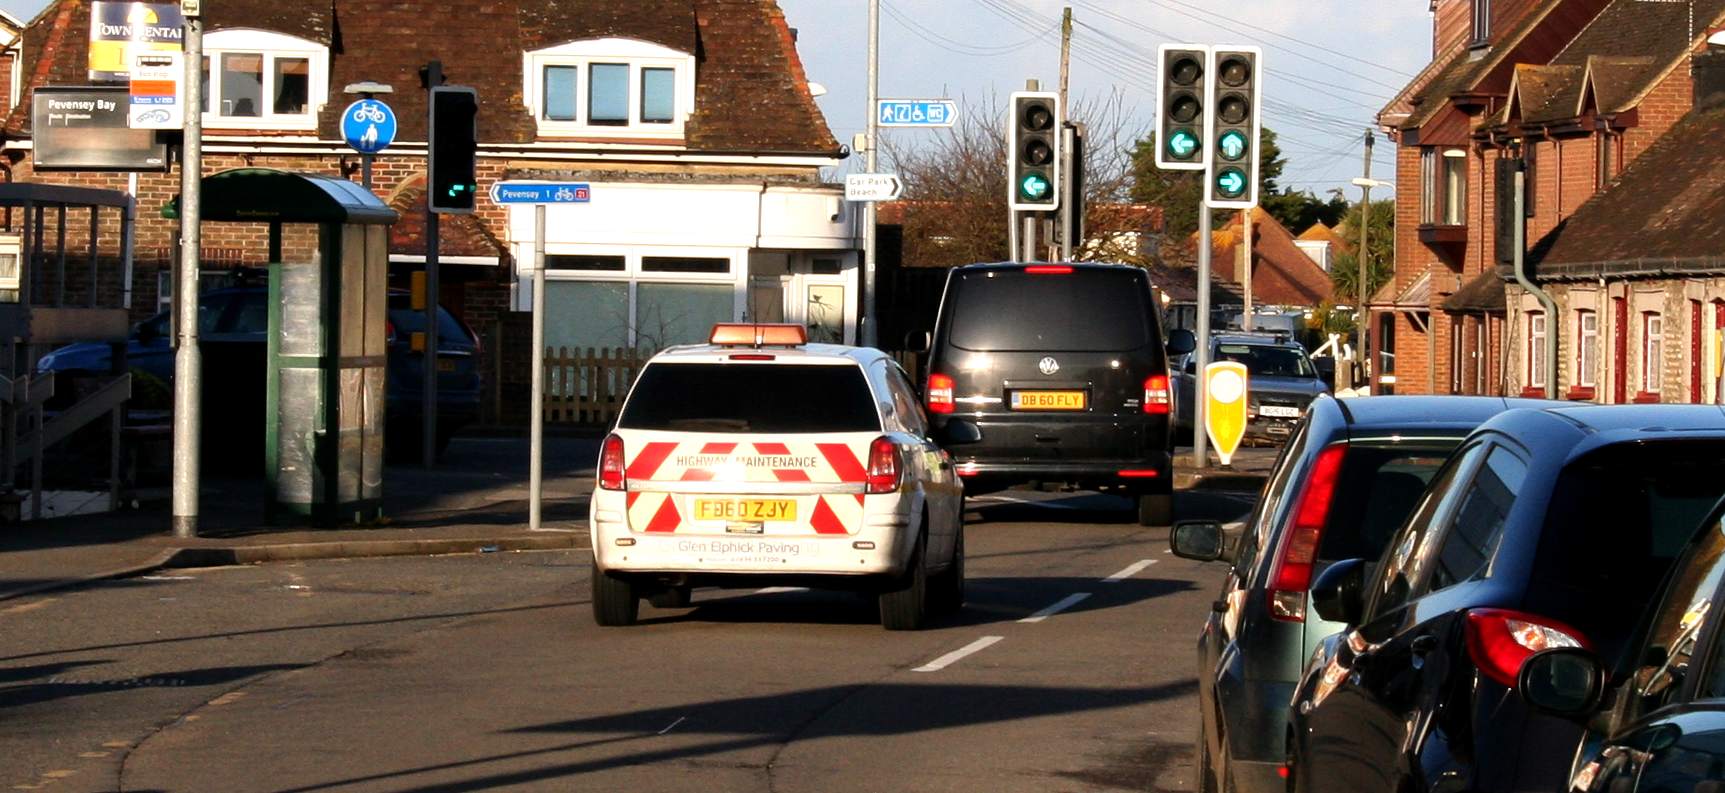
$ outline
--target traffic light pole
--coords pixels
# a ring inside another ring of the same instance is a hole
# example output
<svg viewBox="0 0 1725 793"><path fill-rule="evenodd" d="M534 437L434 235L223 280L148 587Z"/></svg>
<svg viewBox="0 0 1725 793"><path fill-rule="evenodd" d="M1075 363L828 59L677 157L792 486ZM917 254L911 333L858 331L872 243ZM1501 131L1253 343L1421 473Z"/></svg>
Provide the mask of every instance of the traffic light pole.
<svg viewBox="0 0 1725 793"><path fill-rule="evenodd" d="M1201 198L1199 205L1197 300L1196 362L1194 375L1193 436L1193 458L1195 467L1201 469L1208 465L1207 412L1207 386L1205 374L1210 361L1212 236L1212 222L1210 209Z"/></svg>
<svg viewBox="0 0 1725 793"><path fill-rule="evenodd" d="M434 125L431 120L431 90L443 83L441 61L433 60L428 64L426 82L428 114L427 164L425 229L425 345L422 355L422 461L425 468L432 468L436 460L436 437L437 385L439 340L438 336L439 278L439 215L431 209L431 195L433 188L430 176L430 161L433 149L430 138L434 133Z"/></svg>
<svg viewBox="0 0 1725 793"><path fill-rule="evenodd" d="M199 273L201 265L201 233L202 117L195 106L185 113L181 167L180 236L178 291L174 303L178 340L174 389L172 531L176 538L196 538L199 518L199 487L201 472L201 439L202 363L199 342ZM193 14L185 18L186 96L201 96L205 72L202 65L202 20Z"/></svg>
<svg viewBox="0 0 1725 793"><path fill-rule="evenodd" d="M878 322L876 314L877 228L876 201L864 202L863 316L860 340L863 347L878 347ZM870 0L868 7L868 119L866 135L865 172L871 174L877 171L878 127L878 63L879 41L879 0Z"/></svg>
<svg viewBox="0 0 1725 793"><path fill-rule="evenodd" d="M1041 260L1037 253L1037 241L1036 228L1039 220L1034 212L1026 212L1021 215L1022 231L1020 235L1022 243L1021 260L1025 262L1033 262Z"/></svg>

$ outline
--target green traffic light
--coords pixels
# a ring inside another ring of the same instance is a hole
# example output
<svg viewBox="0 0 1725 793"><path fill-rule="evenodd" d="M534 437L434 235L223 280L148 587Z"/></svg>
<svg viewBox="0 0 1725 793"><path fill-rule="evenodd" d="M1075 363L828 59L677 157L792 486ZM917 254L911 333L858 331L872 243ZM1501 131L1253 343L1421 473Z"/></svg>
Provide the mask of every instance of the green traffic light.
<svg viewBox="0 0 1725 793"><path fill-rule="evenodd" d="M1023 199L1031 201L1041 201L1047 198L1051 192L1052 186L1049 180L1041 174L1031 173L1022 177L1019 187L1020 194Z"/></svg>
<svg viewBox="0 0 1725 793"><path fill-rule="evenodd" d="M1239 130L1228 130L1221 135L1217 142L1219 151L1224 159L1232 161L1241 159L1247 151L1247 137L1245 133Z"/></svg>
<svg viewBox="0 0 1725 793"><path fill-rule="evenodd" d="M1216 189L1225 199L1233 199L1238 198L1246 192L1247 182L1244 172L1240 169L1235 167L1227 167L1220 170L1216 177Z"/></svg>
<svg viewBox="0 0 1725 793"><path fill-rule="evenodd" d="M1199 141L1196 135L1189 130L1179 129L1169 134L1167 143L1168 153L1175 158L1183 160L1191 158L1197 151L1199 147Z"/></svg>

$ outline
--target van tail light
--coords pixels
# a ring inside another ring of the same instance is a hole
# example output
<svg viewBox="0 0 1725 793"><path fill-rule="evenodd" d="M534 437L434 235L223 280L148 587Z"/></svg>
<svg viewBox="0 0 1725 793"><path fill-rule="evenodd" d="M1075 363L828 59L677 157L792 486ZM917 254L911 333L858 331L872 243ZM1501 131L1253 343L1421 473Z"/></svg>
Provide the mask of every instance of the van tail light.
<svg viewBox="0 0 1725 793"><path fill-rule="evenodd" d="M1314 565L1324 526L1327 521L1347 446L1345 442L1331 445L1320 452L1305 480L1293 513L1292 522L1281 541L1268 593L1270 614L1275 619L1293 622L1305 622L1307 593L1312 580Z"/></svg>
<svg viewBox="0 0 1725 793"><path fill-rule="evenodd" d="M900 452L896 444L885 436L876 439L871 443L866 483L866 494L883 494L895 492L900 488L902 471Z"/></svg>
<svg viewBox="0 0 1725 793"><path fill-rule="evenodd" d="M952 414L955 409L954 391L955 387L955 381L951 376L939 373L934 373L929 376L926 391L926 401L929 412L937 414Z"/></svg>
<svg viewBox="0 0 1725 793"><path fill-rule="evenodd" d="M627 481L625 470L625 453L623 441L617 434L611 434L606 438L602 447L599 469L599 485L603 490L620 491L627 489Z"/></svg>
<svg viewBox="0 0 1725 793"><path fill-rule="evenodd" d="M1144 414L1165 415L1170 413L1171 405L1171 393L1169 377L1165 374L1158 374L1149 376L1144 383L1144 390L1142 407Z"/></svg>
<svg viewBox="0 0 1725 793"><path fill-rule="evenodd" d="M1466 640L1470 657L1477 668L1489 678L1508 688L1515 688L1523 661L1538 651L1557 648L1591 648L1590 643L1574 628L1544 617L1504 609L1472 609L1466 615Z"/></svg>

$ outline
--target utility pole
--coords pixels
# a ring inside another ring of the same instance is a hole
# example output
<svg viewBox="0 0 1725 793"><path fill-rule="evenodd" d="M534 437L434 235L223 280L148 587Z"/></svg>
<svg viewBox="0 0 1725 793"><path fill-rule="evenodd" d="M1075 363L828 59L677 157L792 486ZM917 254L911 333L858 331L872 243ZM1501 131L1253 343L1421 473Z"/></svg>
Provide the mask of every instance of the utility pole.
<svg viewBox="0 0 1725 793"><path fill-rule="evenodd" d="M201 352L199 346L199 280L201 241L202 118L196 103L188 101L184 120L181 164L180 235L178 294L175 303L178 338L175 363L174 410L174 460L172 532L176 538L194 538L198 533L201 450ZM184 38L185 56L185 97L195 97L203 95L202 19L196 13L186 13Z"/></svg>
<svg viewBox="0 0 1725 793"><path fill-rule="evenodd" d="M862 322L861 345L865 347L878 347L878 332L876 312L877 228L876 202L864 203L863 318ZM865 171L871 174L877 171L878 125L878 90L879 0L869 0L868 13L868 98L865 164Z"/></svg>
<svg viewBox="0 0 1725 793"><path fill-rule="evenodd" d="M1253 208L1241 209L1241 222L1243 237L1241 244L1244 252L1244 258L1240 273L1243 295L1242 330L1253 331L1253 294L1252 287L1253 265Z"/></svg>
<svg viewBox="0 0 1725 793"><path fill-rule="evenodd" d="M1368 269L1369 253L1368 242L1370 215L1371 168L1373 156L1374 134L1369 127L1365 133L1363 175L1361 212L1360 247L1358 258L1359 269L1357 315L1357 326L1359 363L1359 374L1369 394L1373 391L1369 337L1370 325L1368 307Z"/></svg>
<svg viewBox="0 0 1725 793"><path fill-rule="evenodd" d="M1066 7L1063 12L1061 53L1059 71L1059 90L1060 106L1064 115L1068 106L1070 53L1070 49L1073 29L1073 13L1071 7ZM1065 122L1063 117L1060 121Z"/></svg>
<svg viewBox="0 0 1725 793"><path fill-rule="evenodd" d="M1059 84L1058 89L1061 118L1057 120L1059 135L1067 136L1066 121L1068 106L1070 62L1070 50L1073 28L1072 8L1068 6L1063 10L1062 25L1062 39L1059 69ZM1060 243L1058 249L1053 245L1051 233L1048 260L1068 262L1071 258L1071 236L1073 224L1069 222L1074 208L1064 199L1058 216L1059 222ZM1060 173L1064 180L1074 179L1074 170L1064 162ZM1055 189L1065 198L1068 192L1063 185L1056 185ZM1071 147L1062 145L1062 157L1068 157L1072 151Z"/></svg>

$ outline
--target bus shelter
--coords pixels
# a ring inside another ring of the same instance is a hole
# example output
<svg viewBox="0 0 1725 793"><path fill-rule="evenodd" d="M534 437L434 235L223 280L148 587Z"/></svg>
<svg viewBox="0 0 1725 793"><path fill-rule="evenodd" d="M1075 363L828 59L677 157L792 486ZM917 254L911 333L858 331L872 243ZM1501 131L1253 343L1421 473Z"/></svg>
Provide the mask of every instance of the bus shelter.
<svg viewBox="0 0 1725 793"><path fill-rule="evenodd" d="M244 167L214 174L202 180L201 222L267 223L269 311L264 363L264 452L272 515L297 515L319 525L369 522L381 517L385 410L388 233L398 215L369 190L339 177ZM314 242L283 256L283 227L298 224L315 226ZM165 212L177 215L178 197Z"/></svg>

